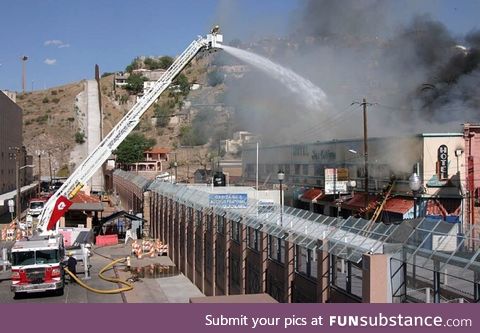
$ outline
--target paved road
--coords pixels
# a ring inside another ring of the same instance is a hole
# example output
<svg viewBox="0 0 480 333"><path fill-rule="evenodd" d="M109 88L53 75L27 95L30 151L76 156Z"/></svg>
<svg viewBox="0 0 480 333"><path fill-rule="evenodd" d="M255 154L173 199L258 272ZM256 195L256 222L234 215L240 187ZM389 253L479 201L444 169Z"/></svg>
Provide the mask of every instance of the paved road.
<svg viewBox="0 0 480 333"><path fill-rule="evenodd" d="M141 260L132 259L132 267L139 273L140 281L134 283L134 289L124 293L123 298L121 294L105 295L93 293L74 283L65 285L65 291L63 296L47 295L43 293L27 295L18 299L13 299L13 295L10 291L10 280L0 280L0 303L120 303L124 302L131 303L187 303L190 297L200 297L204 295L182 274L178 274L171 261L167 256L151 258L145 258ZM94 288L103 289L114 289L118 286L100 279L97 273L112 260L107 258L115 259L128 255L131 248L122 244L114 246L95 249L98 254L94 254L91 258L91 272L92 278L84 282ZM131 276L131 272L125 271L125 266L119 265L116 270L121 279L125 279ZM79 264L77 269L81 278L82 276L83 266ZM106 277L113 275L112 271L105 273ZM104 255L109 258L102 257Z"/></svg>

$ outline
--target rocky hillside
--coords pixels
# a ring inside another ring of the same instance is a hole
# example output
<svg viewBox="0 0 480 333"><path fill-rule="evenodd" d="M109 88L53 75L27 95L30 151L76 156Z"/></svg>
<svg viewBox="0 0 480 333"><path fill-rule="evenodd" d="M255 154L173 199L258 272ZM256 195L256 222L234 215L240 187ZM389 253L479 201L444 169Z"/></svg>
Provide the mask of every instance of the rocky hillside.
<svg viewBox="0 0 480 333"><path fill-rule="evenodd" d="M183 71L190 84L197 84L198 89L190 91L186 96L180 95L173 89L164 92L156 104L146 112L136 130L143 133L147 137L156 139L157 146L170 147L176 152L179 166L179 175L183 174L183 168L188 168L191 174L197 167L211 163L213 154L208 151L217 151L218 139L225 137L230 113L220 102L225 86L220 83L213 87L209 85L208 73L212 71L211 56L207 54L197 58ZM75 166L70 159L70 154L76 144L82 144L78 137L84 117L76 104L78 100L77 96L84 91L84 81L49 89L17 95L17 102L24 111L24 144L31 155L36 156L42 150L42 175L48 174L48 153L50 153L52 166L59 176L67 176ZM119 88L114 89L113 74L101 78L101 84L104 136L108 133L134 104L137 96L131 95L126 90ZM170 114L166 121L158 121L158 107L163 108L168 107Z"/></svg>

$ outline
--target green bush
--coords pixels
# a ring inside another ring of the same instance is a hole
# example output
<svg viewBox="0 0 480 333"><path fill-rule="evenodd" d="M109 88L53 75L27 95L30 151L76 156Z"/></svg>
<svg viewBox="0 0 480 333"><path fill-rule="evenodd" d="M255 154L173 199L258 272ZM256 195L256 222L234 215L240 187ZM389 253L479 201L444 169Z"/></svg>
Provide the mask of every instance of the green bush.
<svg viewBox="0 0 480 333"><path fill-rule="evenodd" d="M85 134L82 132L76 132L75 135L75 142L79 144L83 144L85 141Z"/></svg>
<svg viewBox="0 0 480 333"><path fill-rule="evenodd" d="M171 108L169 104L164 104L162 105L156 105L154 111L154 115L157 119L156 124L157 127L164 127L168 125L170 121L170 117L173 113L173 109Z"/></svg>
<svg viewBox="0 0 480 333"><path fill-rule="evenodd" d="M143 134L137 133L132 133L124 140L114 152L116 156L119 163L135 163L144 159L143 155L145 151L152 148L155 144L155 139L147 139Z"/></svg>
<svg viewBox="0 0 480 333"><path fill-rule="evenodd" d="M126 89L130 91L132 93L137 94L143 91L143 84L147 79L141 75L139 74L132 74L128 77L127 82Z"/></svg>
<svg viewBox="0 0 480 333"><path fill-rule="evenodd" d="M51 95L57 95L57 91L56 90L52 90L51 93Z"/></svg>
<svg viewBox="0 0 480 333"><path fill-rule="evenodd" d="M52 102L58 104L60 100L59 98L54 98L53 97Z"/></svg>
<svg viewBox="0 0 480 333"><path fill-rule="evenodd" d="M45 96L42 101L42 103L49 103L49 101L48 97Z"/></svg>

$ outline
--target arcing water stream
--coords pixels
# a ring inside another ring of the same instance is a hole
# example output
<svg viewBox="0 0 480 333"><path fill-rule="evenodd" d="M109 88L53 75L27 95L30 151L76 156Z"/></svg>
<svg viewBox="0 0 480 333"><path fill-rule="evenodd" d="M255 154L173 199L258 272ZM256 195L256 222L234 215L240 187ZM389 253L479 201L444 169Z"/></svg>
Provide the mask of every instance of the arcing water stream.
<svg viewBox="0 0 480 333"><path fill-rule="evenodd" d="M322 107L327 104L326 94L318 87L308 80L302 77L291 70L273 62L266 58L253 53L230 46L222 45L222 49L223 49L230 54L256 67L274 78L278 80L294 93L301 96L307 107L314 110Z"/></svg>

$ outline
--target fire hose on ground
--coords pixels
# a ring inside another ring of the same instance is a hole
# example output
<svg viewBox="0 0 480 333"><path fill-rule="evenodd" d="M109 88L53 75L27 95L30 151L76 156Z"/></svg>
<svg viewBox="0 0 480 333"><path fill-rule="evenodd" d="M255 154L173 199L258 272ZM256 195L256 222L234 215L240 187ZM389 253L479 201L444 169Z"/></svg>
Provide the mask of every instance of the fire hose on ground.
<svg viewBox="0 0 480 333"><path fill-rule="evenodd" d="M69 268L65 268L65 272L69 274L79 285L88 290L96 293L103 294L115 294L131 290L135 287L131 284L118 278L112 277L107 277L103 275L104 272L113 268L114 265L118 263L126 260L126 258L121 258L116 260L115 260L103 267L100 271L98 275L102 280L109 282L115 283L119 283L125 286L125 287L115 289L105 290L96 289L91 287L87 285L74 274L67 269Z"/></svg>

